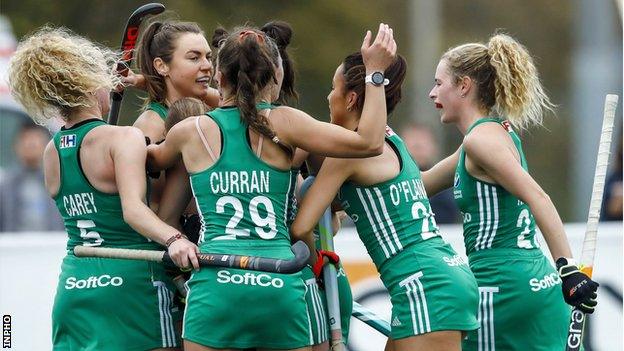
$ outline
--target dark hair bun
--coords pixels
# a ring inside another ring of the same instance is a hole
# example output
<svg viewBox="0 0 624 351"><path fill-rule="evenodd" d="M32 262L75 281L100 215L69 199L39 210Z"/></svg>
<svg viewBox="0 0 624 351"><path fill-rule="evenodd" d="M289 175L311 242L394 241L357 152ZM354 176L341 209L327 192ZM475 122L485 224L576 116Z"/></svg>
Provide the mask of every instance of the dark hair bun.
<svg viewBox="0 0 624 351"><path fill-rule="evenodd" d="M222 41L226 39L229 33L223 28L219 27L214 30L214 31L213 35L211 39L211 44L214 48L218 49Z"/></svg>
<svg viewBox="0 0 624 351"><path fill-rule="evenodd" d="M282 49L288 46L290 43L293 31L291 27L287 22L281 21L272 21L265 24L261 29L268 36L274 40L279 48Z"/></svg>

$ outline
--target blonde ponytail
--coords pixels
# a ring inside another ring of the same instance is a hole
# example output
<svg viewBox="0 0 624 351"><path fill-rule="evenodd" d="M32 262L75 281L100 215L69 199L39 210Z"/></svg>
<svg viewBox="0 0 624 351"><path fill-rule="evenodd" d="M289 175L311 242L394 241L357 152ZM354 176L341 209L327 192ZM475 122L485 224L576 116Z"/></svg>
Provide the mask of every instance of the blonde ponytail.
<svg viewBox="0 0 624 351"><path fill-rule="evenodd" d="M59 116L65 119L77 108L92 106L94 93L101 89L110 90L121 82L113 69L117 56L110 50L96 45L88 40L64 28L52 28L46 26L31 35L20 43L9 64L9 84L11 93L17 101L23 105L27 112L36 123L44 125L48 120Z"/></svg>
<svg viewBox="0 0 624 351"><path fill-rule="evenodd" d="M464 44L448 50L440 59L445 60L454 79L456 84L464 77L468 76L474 81L477 87L477 101L487 112L508 119L516 128L523 129L535 124L541 125L544 112L553 110L554 106L546 95L540 82L537 70L530 55L525 47L509 36L504 34L495 34L489 41L487 45L480 43L472 43Z"/></svg>
<svg viewBox="0 0 624 351"><path fill-rule="evenodd" d="M526 48L511 37L504 34L498 34L490 38L487 46L491 64L497 74L494 81L495 95L495 104L493 108L495 112L507 118L516 128L525 129L532 125L541 125L544 112L553 110L554 106L546 94L541 84L537 70L531 57Z"/></svg>

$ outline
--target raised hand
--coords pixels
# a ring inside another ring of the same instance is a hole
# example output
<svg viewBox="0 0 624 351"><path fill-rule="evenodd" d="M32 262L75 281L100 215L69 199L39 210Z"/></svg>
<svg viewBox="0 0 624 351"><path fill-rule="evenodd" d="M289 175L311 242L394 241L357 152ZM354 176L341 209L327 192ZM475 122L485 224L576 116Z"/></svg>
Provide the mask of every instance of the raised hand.
<svg viewBox="0 0 624 351"><path fill-rule="evenodd" d="M366 68L367 74L376 71L383 71L390 66L396 57L397 45L393 37L393 30L386 24L380 23L377 34L372 44L370 43L372 35L372 33L368 30L362 44L361 49L362 57Z"/></svg>

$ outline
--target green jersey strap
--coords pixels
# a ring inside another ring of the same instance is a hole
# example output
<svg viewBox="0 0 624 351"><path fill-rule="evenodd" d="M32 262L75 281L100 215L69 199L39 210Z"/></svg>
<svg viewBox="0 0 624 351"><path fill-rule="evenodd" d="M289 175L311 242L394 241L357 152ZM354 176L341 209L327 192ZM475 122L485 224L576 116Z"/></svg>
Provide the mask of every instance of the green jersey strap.
<svg viewBox="0 0 624 351"><path fill-rule="evenodd" d="M84 174L80 161L80 151L83 139L94 129L107 123L100 119L91 119L79 123L70 128L62 128L53 138L55 147L58 153L60 162L60 187L57 195L53 197L56 205L63 219L68 236L67 248L70 253L74 246L79 245L124 248L157 249L158 245L150 241L132 229L123 219L123 212L119 195L101 192L92 185Z"/></svg>
<svg viewBox="0 0 624 351"><path fill-rule="evenodd" d="M160 103L155 101L150 101L146 107L145 110L150 110L155 112L160 116L163 121L166 120L168 113L168 107L163 104Z"/></svg>
<svg viewBox="0 0 624 351"><path fill-rule="evenodd" d="M467 255L483 250L499 248L513 248L529 250L538 248L539 244L535 236L535 220L528 206L501 186L475 178L466 171L466 155L462 146L455 174L454 187L454 198L462 214L463 219L464 239ZM508 121L498 118L480 118L467 131L466 136L477 126L484 123L497 123L509 134L520 156L520 162L523 169L529 171L520 140Z"/></svg>

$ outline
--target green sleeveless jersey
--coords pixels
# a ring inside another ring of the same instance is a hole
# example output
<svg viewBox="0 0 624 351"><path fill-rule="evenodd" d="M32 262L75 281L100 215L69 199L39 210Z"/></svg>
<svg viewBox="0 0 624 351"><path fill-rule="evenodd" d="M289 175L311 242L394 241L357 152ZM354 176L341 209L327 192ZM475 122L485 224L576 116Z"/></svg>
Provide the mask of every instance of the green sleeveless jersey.
<svg viewBox="0 0 624 351"><path fill-rule="evenodd" d="M60 186L58 194L53 198L62 217L69 237L67 248L70 253L76 245L124 248L158 249L159 245L139 234L124 222L121 202L119 194L103 193L92 186L85 176L81 166L79 153L82 141L89 131L107 123L99 119L91 119L79 123L68 129L62 128L54 137L54 144L59 155L60 163Z"/></svg>
<svg viewBox="0 0 624 351"><path fill-rule="evenodd" d="M499 185L479 180L468 173L465 166L465 153L462 147L454 179L454 197L462 214L463 220L464 241L467 255L484 249L503 248L535 249L539 247L535 234L535 220L528 206ZM490 122L498 123L509 133L520 155L522 168L528 172L527 164L522 148L521 141L508 122L498 118L481 118L468 129L466 135L479 124Z"/></svg>
<svg viewBox="0 0 624 351"><path fill-rule="evenodd" d="M168 107L163 104L160 103L155 101L150 101L146 107L145 110L151 110L155 112L160 116L163 121L166 120L168 113Z"/></svg>
<svg viewBox="0 0 624 351"><path fill-rule="evenodd" d="M359 235L373 261L378 269L389 259L409 246L439 235L439 230L434 218L418 166L411 157L401 138L394 133L390 128L386 127L386 142L392 146L400 160L400 171L397 176L389 180L370 186L362 186L349 181L343 184L338 195L343 208L355 223Z"/></svg>
<svg viewBox="0 0 624 351"><path fill-rule="evenodd" d="M207 113L219 126L222 137L222 151L215 164L205 170L192 174L190 180L201 218L200 249L204 252L245 254L256 253L262 247L276 249L279 256L292 257L288 227L289 215L293 208L293 195L295 184L293 170L280 170L266 163L255 154L249 144L246 124L242 122L238 107L222 107ZM258 109L273 109L272 105L260 103Z"/></svg>

